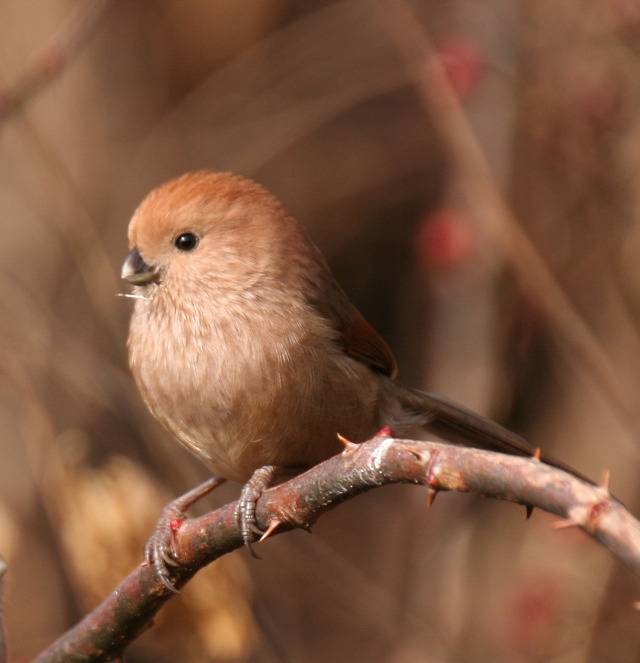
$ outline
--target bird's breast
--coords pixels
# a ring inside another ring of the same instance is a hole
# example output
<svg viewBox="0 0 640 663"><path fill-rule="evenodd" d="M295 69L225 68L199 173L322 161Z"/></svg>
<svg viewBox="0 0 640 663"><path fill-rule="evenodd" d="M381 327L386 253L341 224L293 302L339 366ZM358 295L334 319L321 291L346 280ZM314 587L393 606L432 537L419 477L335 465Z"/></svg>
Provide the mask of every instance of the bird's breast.
<svg viewBox="0 0 640 663"><path fill-rule="evenodd" d="M322 319L313 317L307 310L271 311L257 310L221 311L206 316L199 310L171 315L153 309L152 302L137 302L132 318L128 345L132 371L150 411L183 444L208 464L214 472L233 480L244 481L260 466L270 464L300 467L315 464L338 450L335 434L340 433L358 441L371 434L378 423L377 406L379 384L369 368L345 356L332 340L332 332Z"/></svg>

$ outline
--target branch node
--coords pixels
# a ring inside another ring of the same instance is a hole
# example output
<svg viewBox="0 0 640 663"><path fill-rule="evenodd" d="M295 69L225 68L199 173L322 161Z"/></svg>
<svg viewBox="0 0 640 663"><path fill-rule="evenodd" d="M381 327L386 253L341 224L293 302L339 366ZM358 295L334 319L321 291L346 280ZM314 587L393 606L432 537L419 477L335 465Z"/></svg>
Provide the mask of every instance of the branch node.
<svg viewBox="0 0 640 663"><path fill-rule="evenodd" d="M388 451L394 444L394 439L390 437L377 437L373 440L378 440L379 442L372 455L371 464L374 470L378 473L382 473L382 464Z"/></svg>
<svg viewBox="0 0 640 663"><path fill-rule="evenodd" d="M600 518L604 512L608 511L610 507L610 503L608 499L603 500L595 503L589 508L588 513L584 527L590 534L594 534L598 528L599 524Z"/></svg>
<svg viewBox="0 0 640 663"><path fill-rule="evenodd" d="M395 437L393 430L387 425L385 425L375 433L374 438L391 438Z"/></svg>
<svg viewBox="0 0 640 663"><path fill-rule="evenodd" d="M435 466L435 462L437 458L437 452L433 450L430 454L427 459L427 465L425 470L425 474L426 484L433 488L438 488L439 486L438 476L439 472L437 467Z"/></svg>

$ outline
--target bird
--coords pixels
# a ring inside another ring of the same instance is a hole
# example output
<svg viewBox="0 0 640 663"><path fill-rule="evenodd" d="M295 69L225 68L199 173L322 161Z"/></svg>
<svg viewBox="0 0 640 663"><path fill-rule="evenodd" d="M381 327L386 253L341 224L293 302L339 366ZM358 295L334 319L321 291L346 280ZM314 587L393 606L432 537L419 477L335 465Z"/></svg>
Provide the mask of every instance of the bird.
<svg viewBox="0 0 640 663"><path fill-rule="evenodd" d="M279 199L258 183L236 174L204 170L186 173L153 189L136 208L128 227L129 252L122 267L122 278L132 284L134 302L127 341L130 367L141 396L152 415L217 476L243 484L237 516L243 539L249 546L256 536L255 505L262 491L282 472L300 472L341 451L338 434L357 443L369 439L385 425L398 435L427 430L453 442L520 455L534 455L535 449L523 438L496 423L442 397L406 387L397 381L397 364L390 347L353 304L332 273L321 252ZM145 555L169 590L174 588L168 567L175 564L167 531L168 515L150 540ZM170 516L180 514L215 484L210 482L175 504Z"/></svg>

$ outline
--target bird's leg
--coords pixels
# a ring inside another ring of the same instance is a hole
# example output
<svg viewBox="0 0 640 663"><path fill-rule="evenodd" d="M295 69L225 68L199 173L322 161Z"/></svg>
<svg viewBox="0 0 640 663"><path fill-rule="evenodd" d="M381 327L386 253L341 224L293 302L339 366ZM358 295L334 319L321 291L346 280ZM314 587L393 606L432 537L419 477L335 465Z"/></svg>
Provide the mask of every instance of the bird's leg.
<svg viewBox="0 0 640 663"><path fill-rule="evenodd" d="M257 469L243 487L236 509L236 518L244 544L247 546L252 556L258 558L251 545L257 535L263 535L262 531L257 527L255 515L257 502L263 493L285 469L274 465L267 465Z"/></svg>
<svg viewBox="0 0 640 663"><path fill-rule="evenodd" d="M153 564L160 580L172 592L178 591L171 579L168 566L178 566L172 547L173 540L175 533L185 516L188 509L223 483L226 479L219 477L211 477L211 478L174 500L164 508L153 533L145 545L145 559L148 564Z"/></svg>

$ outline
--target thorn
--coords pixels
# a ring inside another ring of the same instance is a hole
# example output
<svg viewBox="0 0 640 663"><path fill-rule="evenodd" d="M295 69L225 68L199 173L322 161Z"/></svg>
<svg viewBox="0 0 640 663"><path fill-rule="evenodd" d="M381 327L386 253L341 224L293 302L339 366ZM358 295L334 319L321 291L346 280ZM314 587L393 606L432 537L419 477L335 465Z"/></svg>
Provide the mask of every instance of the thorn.
<svg viewBox="0 0 640 663"><path fill-rule="evenodd" d="M603 488L608 492L609 491L610 479L610 472L607 468L603 472L601 480L599 485Z"/></svg>
<svg viewBox="0 0 640 663"><path fill-rule="evenodd" d="M532 455L532 459L536 461L540 461L541 459L541 450L538 446L534 451Z"/></svg>
<svg viewBox="0 0 640 663"><path fill-rule="evenodd" d="M578 525L574 520L570 519L562 519L557 521L556 521L551 525L553 529L557 530L569 528L573 527L577 527Z"/></svg>
<svg viewBox="0 0 640 663"><path fill-rule="evenodd" d="M526 520L528 520L531 518L534 508L532 505L525 505L526 515Z"/></svg>
<svg viewBox="0 0 640 663"><path fill-rule="evenodd" d="M340 443L344 446L344 452L354 451L358 446L358 445L352 442L345 437L338 433L336 434L337 438Z"/></svg>
<svg viewBox="0 0 640 663"><path fill-rule="evenodd" d="M637 611L640 611L640 601L634 601L632 604L632 608Z"/></svg>
<svg viewBox="0 0 640 663"><path fill-rule="evenodd" d="M375 433L374 438L391 438L395 437L395 435L391 428L387 425L385 425Z"/></svg>
<svg viewBox="0 0 640 663"><path fill-rule="evenodd" d="M271 521L270 521L267 528L259 539L257 543L262 543L273 534L278 527L283 523L276 519Z"/></svg>
<svg viewBox="0 0 640 663"><path fill-rule="evenodd" d="M432 506L438 493L438 492L435 488L429 487L427 490L427 503L428 507Z"/></svg>

